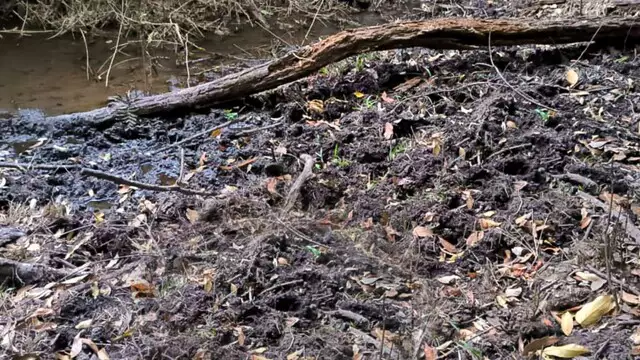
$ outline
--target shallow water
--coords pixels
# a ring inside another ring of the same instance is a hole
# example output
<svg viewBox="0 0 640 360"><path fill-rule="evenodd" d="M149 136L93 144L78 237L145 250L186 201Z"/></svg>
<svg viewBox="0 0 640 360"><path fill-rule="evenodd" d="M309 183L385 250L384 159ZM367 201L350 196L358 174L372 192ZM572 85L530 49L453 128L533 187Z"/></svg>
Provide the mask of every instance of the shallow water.
<svg viewBox="0 0 640 360"><path fill-rule="evenodd" d="M190 84L206 80L199 76L209 69L217 69L233 63L244 63L257 59L267 59L276 55L276 50L303 43L307 44L321 37L340 31L344 27L317 21L309 32L308 26L298 26L295 31L276 24L267 30L257 26L253 27L247 26L230 35L222 37L211 34L197 44L203 49L189 54L189 78L185 64L185 53L151 48L154 67L148 66L148 56L144 64L140 56L139 46L135 45L126 48L115 56L109 75L108 87L105 81L116 38L115 33L112 40L105 38L88 38L86 46L80 34L62 36L48 39L49 34L22 36L14 34L4 34L0 40L0 111L14 112L20 109L39 109L50 115L90 110L105 105L109 96L125 94L129 90L141 90L147 93L159 93L169 91L176 86L187 86L187 77ZM373 12L356 13L351 20L368 26L385 22L384 18L393 15L388 12L383 16Z"/></svg>

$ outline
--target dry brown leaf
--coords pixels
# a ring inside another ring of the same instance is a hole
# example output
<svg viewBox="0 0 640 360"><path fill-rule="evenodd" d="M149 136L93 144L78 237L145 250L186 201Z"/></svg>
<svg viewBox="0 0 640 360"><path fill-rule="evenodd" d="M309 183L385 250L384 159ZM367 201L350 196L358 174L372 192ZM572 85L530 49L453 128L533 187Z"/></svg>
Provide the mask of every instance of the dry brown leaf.
<svg viewBox="0 0 640 360"><path fill-rule="evenodd" d="M425 345L423 351L424 349L424 352L425 360L436 360L437 358L437 349L428 345Z"/></svg>
<svg viewBox="0 0 640 360"><path fill-rule="evenodd" d="M572 88L574 86L578 83L579 79L579 76L577 72L573 69L569 69L566 74L566 79L569 84Z"/></svg>
<svg viewBox="0 0 640 360"><path fill-rule="evenodd" d="M276 187L279 179L271 177L273 178L268 178L266 183L268 192L275 195L276 193L277 195Z"/></svg>
<svg viewBox="0 0 640 360"><path fill-rule="evenodd" d="M414 77L395 87L394 90L396 92L403 92L407 91L416 86L420 83L422 79L419 77Z"/></svg>
<svg viewBox="0 0 640 360"><path fill-rule="evenodd" d="M466 205L468 209L473 209L474 204L474 200L472 194L470 190L467 190L463 192L465 194L466 200Z"/></svg>
<svg viewBox="0 0 640 360"><path fill-rule="evenodd" d="M553 336L549 336L538 339L533 340L526 345L523 349L522 353L526 356L532 353L542 349L545 347L550 346L556 344L560 339L554 336Z"/></svg>
<svg viewBox="0 0 640 360"><path fill-rule="evenodd" d="M392 138L393 136L393 124L389 122L386 122L384 128L384 138L388 140Z"/></svg>
<svg viewBox="0 0 640 360"><path fill-rule="evenodd" d="M441 237L438 237L441 245L446 252L455 254L456 253L458 252L457 248L452 244L445 239Z"/></svg>
<svg viewBox="0 0 640 360"><path fill-rule="evenodd" d="M484 230L497 227L501 225L501 224L502 223L491 220L492 219L481 218L479 221L480 227Z"/></svg>
<svg viewBox="0 0 640 360"><path fill-rule="evenodd" d="M586 327L596 323L605 315L615 308L616 306L613 296L609 295L601 295L591 302L584 305L575 315L575 319L581 326Z"/></svg>
<svg viewBox="0 0 640 360"><path fill-rule="evenodd" d="M381 98L383 102L388 103L393 103L396 101L393 98L388 96L386 92L384 92L381 94Z"/></svg>
<svg viewBox="0 0 640 360"><path fill-rule="evenodd" d="M513 121L507 121L506 124L507 128L514 129L518 128L517 127L517 124Z"/></svg>
<svg viewBox="0 0 640 360"><path fill-rule="evenodd" d="M191 209L187 209L186 212L186 216L189 221L191 224L195 224L199 219L200 215L199 214L196 210Z"/></svg>
<svg viewBox="0 0 640 360"><path fill-rule="evenodd" d="M590 353L589 349L583 346L575 344L566 344L568 345L556 346L552 346L544 349L542 352L543 357L546 356L553 356L561 358L573 358Z"/></svg>
<svg viewBox="0 0 640 360"><path fill-rule="evenodd" d="M86 329L91 327L92 323L92 319L90 319L82 321L75 325L75 329Z"/></svg>
<svg viewBox="0 0 640 360"><path fill-rule="evenodd" d="M105 348L98 350L97 355L99 360L110 360L110 358Z"/></svg>
<svg viewBox="0 0 640 360"><path fill-rule="evenodd" d="M528 213L528 214L523 215L515 219L515 224L521 227L524 227L529 219L532 217L532 213Z"/></svg>
<svg viewBox="0 0 640 360"><path fill-rule="evenodd" d="M421 238L434 236L434 235L433 231L429 228L424 226L416 226L418 227L414 228L412 233L414 237Z"/></svg>
<svg viewBox="0 0 640 360"><path fill-rule="evenodd" d="M572 332L573 328L573 317L571 313L567 311L563 315L561 319L561 328L563 332L566 336L570 336Z"/></svg>
<svg viewBox="0 0 640 360"><path fill-rule="evenodd" d="M481 241L484 237L484 231L477 231L470 234L466 241L467 246L474 246Z"/></svg>
<svg viewBox="0 0 640 360"><path fill-rule="evenodd" d="M142 279L135 281L130 284L131 291L135 293L137 297L138 296L154 296L154 289L152 285L148 282L145 280Z"/></svg>
<svg viewBox="0 0 640 360"><path fill-rule="evenodd" d="M622 291L621 294L621 299L625 302L632 305L640 305L640 297L636 295L628 293L624 291Z"/></svg>
<svg viewBox="0 0 640 360"><path fill-rule="evenodd" d="M384 227L385 231L388 241L393 242L395 242L396 236L397 235L401 235L391 226L389 225Z"/></svg>
<svg viewBox="0 0 640 360"><path fill-rule="evenodd" d="M372 217L370 217L361 223L362 228L365 229L369 229L373 227L373 221Z"/></svg>
<svg viewBox="0 0 640 360"><path fill-rule="evenodd" d="M244 346L245 340L246 338L242 328L240 326L236 328L236 330L238 334L238 343L240 346Z"/></svg>

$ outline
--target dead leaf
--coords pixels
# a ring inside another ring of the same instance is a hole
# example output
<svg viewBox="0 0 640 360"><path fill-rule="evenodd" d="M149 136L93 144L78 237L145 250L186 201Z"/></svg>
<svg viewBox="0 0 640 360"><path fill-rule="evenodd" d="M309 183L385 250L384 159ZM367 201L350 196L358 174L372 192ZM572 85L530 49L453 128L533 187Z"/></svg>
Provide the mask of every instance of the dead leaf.
<svg viewBox="0 0 640 360"><path fill-rule="evenodd" d="M75 325L75 329L86 329L91 327L92 323L92 319L90 319L82 321Z"/></svg>
<svg viewBox="0 0 640 360"><path fill-rule="evenodd" d="M394 103L395 101L396 100L388 96L386 92L384 92L381 94L381 98L383 102L388 103Z"/></svg>
<svg viewBox="0 0 640 360"><path fill-rule="evenodd" d="M395 87L394 90L396 92L405 92L418 85L422 80L420 77L414 77Z"/></svg>
<svg viewBox="0 0 640 360"><path fill-rule="evenodd" d="M277 194L276 187L279 179L271 177L273 178L268 178L266 183L268 192L271 194Z"/></svg>
<svg viewBox="0 0 640 360"><path fill-rule="evenodd" d="M517 124L513 121L507 121L506 124L507 128L514 129L518 128L517 127Z"/></svg>
<svg viewBox="0 0 640 360"><path fill-rule="evenodd" d="M622 291L621 294L621 299L625 302L632 305L640 305L640 297L636 295L628 293L624 291Z"/></svg>
<svg viewBox="0 0 640 360"><path fill-rule="evenodd" d="M233 295L237 295L238 287L234 284L232 283L230 286L230 290Z"/></svg>
<svg viewBox="0 0 640 360"><path fill-rule="evenodd" d="M362 228L365 229L369 229L373 227L373 221L372 217L370 217L361 223Z"/></svg>
<svg viewBox="0 0 640 360"><path fill-rule="evenodd" d="M429 228L424 226L417 226L417 227L413 229L412 233L414 237L419 238L430 237L434 236L434 235L433 231Z"/></svg>
<svg viewBox="0 0 640 360"><path fill-rule="evenodd" d="M527 356L531 353L535 352L544 348L545 347L550 346L556 344L560 339L554 336L549 336L538 339L533 340L526 345L523 349L523 355Z"/></svg>
<svg viewBox="0 0 640 360"><path fill-rule="evenodd" d="M386 122L384 128L384 138L388 140L392 138L393 136L393 124L389 122Z"/></svg>
<svg viewBox="0 0 640 360"><path fill-rule="evenodd" d="M389 225L384 227L387 237L388 241L393 242L395 242L396 236L397 235L401 235L391 226Z"/></svg>
<svg viewBox="0 0 640 360"><path fill-rule="evenodd" d="M566 344L568 345L557 346L553 346L546 348L542 351L542 356L553 356L561 358L573 358L590 353L589 349L583 346L575 344Z"/></svg>
<svg viewBox="0 0 640 360"><path fill-rule="evenodd" d="M482 218L479 220L480 227L484 230L500 226L502 224L499 222L497 222L490 219Z"/></svg>
<svg viewBox="0 0 640 360"><path fill-rule="evenodd" d="M236 328L236 330L238 334L238 343L240 346L244 346L245 340L245 336L243 330L241 326L240 326Z"/></svg>
<svg viewBox="0 0 640 360"><path fill-rule="evenodd" d="M98 350L97 355L99 360L110 360L110 358L105 348Z"/></svg>
<svg viewBox="0 0 640 360"><path fill-rule="evenodd" d="M425 345L423 351L424 349L424 352L425 360L436 360L437 358L437 349L428 345Z"/></svg>
<svg viewBox="0 0 640 360"><path fill-rule="evenodd" d="M615 308L616 306L613 296L609 295L601 295L591 302L584 305L575 315L575 319L581 326L586 327L596 323L605 315Z"/></svg>
<svg viewBox="0 0 640 360"><path fill-rule="evenodd" d="M322 113L324 110L324 104L322 100L316 99L317 100L312 100L307 103L307 106L310 111L318 113Z"/></svg>
<svg viewBox="0 0 640 360"><path fill-rule="evenodd" d="M484 237L484 231L477 231L470 234L466 241L467 246L474 246L481 241Z"/></svg>
<svg viewBox="0 0 640 360"><path fill-rule="evenodd" d="M446 252L455 254L456 253L458 252L457 248L452 244L445 239L441 237L438 237L441 245Z"/></svg>
<svg viewBox="0 0 640 360"><path fill-rule="evenodd" d="M289 263L287 259L283 257L279 257L278 259L277 257L277 262L279 266L285 266L289 265Z"/></svg>
<svg viewBox="0 0 640 360"><path fill-rule="evenodd" d="M574 86L578 83L579 79L579 76L577 72L573 69L569 69L566 74L566 79L569 84L572 88Z"/></svg>
<svg viewBox="0 0 640 360"><path fill-rule="evenodd" d="M447 285L449 285L453 283L457 280L461 278L460 277L456 275L450 275L448 276L444 276L437 279L440 283Z"/></svg>
<svg viewBox="0 0 640 360"><path fill-rule="evenodd" d="M151 297L154 296L154 289L152 285L148 282L146 280L140 279L136 281L134 281L129 284L131 291L135 293L136 297L141 296L147 296Z"/></svg>
<svg viewBox="0 0 640 360"><path fill-rule="evenodd" d="M186 216L189 221L191 224L195 224L199 219L200 215L199 214L196 210L191 209L187 209L186 212Z"/></svg>
<svg viewBox="0 0 640 360"><path fill-rule="evenodd" d="M82 351L83 344L83 340L80 336L82 332L79 332L74 338L69 356L73 358L79 355Z"/></svg>
<svg viewBox="0 0 640 360"><path fill-rule="evenodd" d="M515 288L511 287L506 289L505 290L505 296L509 298L515 298L519 297L522 293L522 288L518 287Z"/></svg>
<svg viewBox="0 0 640 360"><path fill-rule="evenodd" d="M529 219L532 217L532 213L528 213L528 214L523 215L515 219L515 224L521 227L524 227Z"/></svg>
<svg viewBox="0 0 640 360"><path fill-rule="evenodd" d="M466 205L468 209L473 209L474 204L474 200L472 194L470 190L466 190L462 193L464 193L466 200Z"/></svg>
<svg viewBox="0 0 640 360"><path fill-rule="evenodd" d="M566 336L570 336L572 332L573 328L573 318L572 314L568 311L563 314L563 315L561 319L561 328L563 332Z"/></svg>

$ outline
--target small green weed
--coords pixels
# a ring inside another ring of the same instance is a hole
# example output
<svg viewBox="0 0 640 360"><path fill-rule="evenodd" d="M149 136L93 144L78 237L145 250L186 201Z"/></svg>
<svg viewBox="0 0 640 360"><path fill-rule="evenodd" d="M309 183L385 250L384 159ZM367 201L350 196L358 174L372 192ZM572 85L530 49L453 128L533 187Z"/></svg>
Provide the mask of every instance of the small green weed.
<svg viewBox="0 0 640 360"><path fill-rule="evenodd" d="M334 148L332 163L333 164L340 168L345 168L349 166L350 165L350 161L339 156L339 147L337 143Z"/></svg>
<svg viewBox="0 0 640 360"><path fill-rule="evenodd" d="M233 111L234 110L226 109L223 112L226 119L230 121L238 118L238 113Z"/></svg>
<svg viewBox="0 0 640 360"><path fill-rule="evenodd" d="M399 155L400 155L406 151L408 147L408 143L407 142L403 140L398 142L390 148L390 151L388 157L390 161L392 161Z"/></svg>

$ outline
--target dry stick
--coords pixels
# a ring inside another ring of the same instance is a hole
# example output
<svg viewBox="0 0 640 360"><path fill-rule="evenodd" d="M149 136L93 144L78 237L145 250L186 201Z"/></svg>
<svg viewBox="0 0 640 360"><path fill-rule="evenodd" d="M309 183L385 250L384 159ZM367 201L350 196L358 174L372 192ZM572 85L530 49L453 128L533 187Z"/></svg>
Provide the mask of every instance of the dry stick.
<svg viewBox="0 0 640 360"><path fill-rule="evenodd" d="M33 284L44 278L60 278L68 275L70 273L64 270L52 268L48 266L37 264L24 263L4 258L0 258L0 284L4 283L7 280L17 279L24 284Z"/></svg>
<svg viewBox="0 0 640 360"><path fill-rule="evenodd" d="M120 39L123 27L124 21L121 21L120 24L119 30L116 43L115 45L114 52L112 55L110 62L109 67L107 71L105 83L105 87L108 87L109 79L112 66L116 56L119 49ZM123 0L121 4L122 4L122 9L124 15L124 0Z"/></svg>
<svg viewBox="0 0 640 360"><path fill-rule="evenodd" d="M270 129L275 128L283 124L285 122L281 121L276 122L276 123L256 128L249 129L240 131L234 134L232 134L232 136L237 137L249 135L257 132Z"/></svg>
<svg viewBox="0 0 640 360"><path fill-rule="evenodd" d="M79 171L81 175L89 176L109 181L117 184L130 186L142 189L154 191L173 191L189 195L211 196L216 194L184 188L177 185L165 186L156 185L130 180L104 172L87 168L77 165L35 165L31 166L25 163L16 163L0 162L0 168L12 168L24 171L29 169L40 170L49 170L54 171L58 170L75 171Z"/></svg>
<svg viewBox="0 0 640 360"><path fill-rule="evenodd" d="M625 290L635 295L640 295L640 291L634 288L622 281L616 278L612 278L610 281L619 285ZM603 279L607 279L607 275L601 271L590 265L586 265L585 267L591 272Z"/></svg>
<svg viewBox="0 0 640 360"><path fill-rule="evenodd" d="M285 286L294 285L303 282L303 280L299 279L297 280L295 280L279 284L273 286L262 291L259 295L260 296L266 293L282 287L287 287Z"/></svg>
<svg viewBox="0 0 640 360"><path fill-rule="evenodd" d="M540 103L526 94L522 92L509 83L495 64L493 60L492 54L491 41L491 32L489 32L488 37L488 48L490 61L493 68L494 68L498 75L503 81L508 86L515 92L530 102L540 107L548 109L557 112L557 110Z"/></svg>
<svg viewBox="0 0 640 360"><path fill-rule="evenodd" d="M177 142L167 146L155 151L151 152L151 155L154 155L172 148L183 144L193 140L200 137L204 136L214 131L227 127L236 122L240 120L237 118L216 126L195 134L189 137Z"/></svg>
<svg viewBox="0 0 640 360"><path fill-rule="evenodd" d="M88 82L90 79L90 71L89 52L87 42L85 35L83 30L81 28L80 32L83 39L84 44L85 48L86 56L86 75Z"/></svg>
<svg viewBox="0 0 640 360"><path fill-rule="evenodd" d="M305 161L303 170L290 189L286 199L284 208L282 209L286 212L289 212L293 207L295 203L300 192L300 190L304 183L312 176L313 172L312 172L314 161L313 157L307 154L304 154L299 157Z"/></svg>
<svg viewBox="0 0 640 360"><path fill-rule="evenodd" d="M503 149L492 154L488 156L485 160L488 160L494 157L509 151L515 150L523 148L531 147L533 145L529 143L525 143L527 144L522 144Z"/></svg>
<svg viewBox="0 0 640 360"><path fill-rule="evenodd" d="M630 237L634 239L636 243L640 245L640 229L633 224L632 222L628 221L628 217L618 210L612 209L614 215L622 222L627 224L625 230ZM598 199L591 195L581 191L577 191L577 195L586 201L590 202L591 204L607 211L609 210L609 206Z"/></svg>

